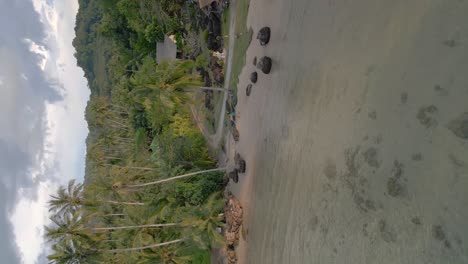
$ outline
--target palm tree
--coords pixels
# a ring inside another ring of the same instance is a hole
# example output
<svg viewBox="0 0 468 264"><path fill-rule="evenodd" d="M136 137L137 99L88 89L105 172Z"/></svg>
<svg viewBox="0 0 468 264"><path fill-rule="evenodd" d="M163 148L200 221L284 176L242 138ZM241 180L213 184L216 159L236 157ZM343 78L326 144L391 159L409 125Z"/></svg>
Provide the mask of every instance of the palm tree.
<svg viewBox="0 0 468 264"><path fill-rule="evenodd" d="M90 263L88 264L97 263L102 263L100 260L100 256L99 251L96 250L80 248L70 244L61 242L62 243L56 243L52 245L53 254L47 256L48 261L49 259L49 264L73 264Z"/></svg>
<svg viewBox="0 0 468 264"><path fill-rule="evenodd" d="M220 214L223 210L223 201L221 192L217 192L212 194L211 194L206 203L200 207L194 207L182 214L184 218L181 222L182 226L188 227L189 235L192 241L196 242L201 248L210 248L224 244L224 239L221 234L217 233L216 227L224 226L222 222L223 218L222 214Z"/></svg>
<svg viewBox="0 0 468 264"><path fill-rule="evenodd" d="M93 234L96 234L100 231L123 230L130 229L158 228L179 226L182 224L176 223L167 223L155 224L135 225L119 226L107 227L87 227L89 220L96 215L94 214L84 216L81 211L77 211L72 214L70 212L63 215L55 215L49 218L55 226L45 226L46 236L49 240L55 240L72 242L76 239L85 239L90 242L93 238Z"/></svg>
<svg viewBox="0 0 468 264"><path fill-rule="evenodd" d="M175 263L180 264L184 264L193 263L193 257L184 253L183 251L188 248L193 247L190 245L181 247L180 244L172 244L164 247L152 248L151 251L143 251L142 256L144 259L139 263L146 264L160 263L169 264L173 264Z"/></svg>
<svg viewBox="0 0 468 264"><path fill-rule="evenodd" d="M213 172L222 171L226 171L228 167L221 167L223 168L218 168L205 170L201 171L193 172L181 175L175 176L168 178L150 182L146 183L127 185L124 187L133 188L146 187L148 186L160 184L171 181L179 179L181 179L197 175Z"/></svg>
<svg viewBox="0 0 468 264"><path fill-rule="evenodd" d="M90 234L86 232L87 230L82 229L82 225L83 221L81 215L76 212L72 214L58 215L51 216L50 219L55 226L45 226L45 235L49 241L57 241L67 243L71 243L78 244L76 239L91 239Z"/></svg>
<svg viewBox="0 0 468 264"><path fill-rule="evenodd" d="M160 62L159 64L155 64L153 59L149 59L144 60L141 68L133 77L131 81L136 87L132 92L135 95L142 94L148 96L149 93L153 93L160 97L183 100L185 97L184 93L189 89L201 89L208 90L227 91L227 89L214 87L204 87L199 75L190 73L196 64L190 60L180 61L182 60Z"/></svg>
<svg viewBox="0 0 468 264"><path fill-rule="evenodd" d="M160 243L152 244L150 245L137 247L129 248L118 249L108 250L104 251L107 253L118 253L132 251L138 251L146 249L155 248L161 247L177 243L180 243L185 241L188 240L188 237L184 237L186 238L182 238L169 241Z"/></svg>
<svg viewBox="0 0 468 264"><path fill-rule="evenodd" d="M48 202L49 204L49 211L51 211L59 214L65 211L75 212L80 205L81 207L83 198L82 196L83 184L75 184L75 180L73 179L68 182L67 188L60 186L57 192L57 195L51 195L52 199Z"/></svg>
<svg viewBox="0 0 468 264"><path fill-rule="evenodd" d="M68 182L67 188L60 186L58 190L57 195L51 195L52 199L48 202L49 204L49 212L53 212L57 215L63 214L66 210L73 214L82 206L90 206L95 204L95 202L84 199L83 194L83 184L77 183L73 179ZM138 202L123 202L110 200L98 201L104 203L112 204L133 205L144 205L144 203Z"/></svg>
<svg viewBox="0 0 468 264"><path fill-rule="evenodd" d="M77 249L85 249L95 251L99 251L99 243L105 240L103 238L99 231L134 229L155 228L181 226L177 223L154 224L126 226L110 227L88 227L92 215L84 216L79 210L74 213L67 213L63 215L56 215L50 218L54 226L45 226L45 234L49 241L54 241L63 245L72 245L73 249L80 251ZM114 253L137 250L167 245L178 242L176 240L152 245L135 248L121 249L118 251L109 250L104 252ZM62 246L59 250L66 250L70 253L67 246Z"/></svg>

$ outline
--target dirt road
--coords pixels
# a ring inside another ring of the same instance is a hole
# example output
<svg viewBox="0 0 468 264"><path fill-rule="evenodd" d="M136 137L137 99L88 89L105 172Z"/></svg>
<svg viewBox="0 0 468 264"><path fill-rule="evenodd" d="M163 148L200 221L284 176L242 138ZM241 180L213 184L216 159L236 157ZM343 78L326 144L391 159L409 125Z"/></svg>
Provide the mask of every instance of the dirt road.
<svg viewBox="0 0 468 264"><path fill-rule="evenodd" d="M257 32L264 24L272 27L272 38L268 47L261 47L254 39L247 53L247 64L240 77L238 110L241 114L237 124L242 137L236 147L248 162L247 174L241 176L240 183L229 186L245 206L247 238L240 245L240 263L468 263L468 113L468 1L436 0L419 1L387 0L330 1L307 0L282 1L278 0L251 0L248 23ZM242 88L248 84L248 77L253 70L252 58L269 55L275 60L271 75L260 74L249 98Z"/></svg>

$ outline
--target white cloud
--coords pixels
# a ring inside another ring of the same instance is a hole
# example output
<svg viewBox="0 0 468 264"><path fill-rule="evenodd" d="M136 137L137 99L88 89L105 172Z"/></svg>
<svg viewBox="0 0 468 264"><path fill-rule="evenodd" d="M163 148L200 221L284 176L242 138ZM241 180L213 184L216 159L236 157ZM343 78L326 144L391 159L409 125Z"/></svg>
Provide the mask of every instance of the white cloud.
<svg viewBox="0 0 468 264"><path fill-rule="evenodd" d="M22 199L16 207L11 219L14 224L14 231L17 241L21 241L18 246L22 255L23 263L35 263L37 256L42 252L41 248L44 242L43 238L44 234L43 226L47 224L49 221L47 217L47 201L49 197L49 193L56 188L55 184L51 182L40 183L38 190L38 199L34 200ZM23 189L18 192L28 191Z"/></svg>
<svg viewBox="0 0 468 264"><path fill-rule="evenodd" d="M47 200L50 194L54 193L58 184L63 184L72 178L82 179L84 174L85 140L88 133L87 125L84 118L85 105L89 97L89 91L81 69L76 66L76 61L73 55L75 51L71 44L74 37L74 30L75 18L78 7L77 0L56 0L55 3L49 0L32 0L34 7L46 29L46 38L41 44L28 40L24 41L28 43L30 51L38 55L41 59L39 65L49 78L58 80L63 90L63 100L55 103L46 104L46 119L47 134L45 140L44 153L38 163L39 165L31 170L31 178L35 181L41 181L37 197L29 197L27 188L19 190L21 198L10 219L14 226L14 232L17 244L22 256L23 263L33 264L45 247L42 227L48 223ZM59 176L47 175L55 165Z"/></svg>
<svg viewBox="0 0 468 264"><path fill-rule="evenodd" d="M41 61L39 64L40 68L44 71L48 60L50 56L49 51L43 46L38 44L31 40L26 38L25 40L24 38L24 42L28 44L30 52L37 54L40 57Z"/></svg>

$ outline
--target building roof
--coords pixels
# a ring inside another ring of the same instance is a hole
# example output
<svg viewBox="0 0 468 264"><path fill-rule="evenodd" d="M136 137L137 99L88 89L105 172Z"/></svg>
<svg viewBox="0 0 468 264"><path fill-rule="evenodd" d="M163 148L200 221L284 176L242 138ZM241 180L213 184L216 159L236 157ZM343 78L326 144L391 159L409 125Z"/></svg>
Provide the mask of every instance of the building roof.
<svg viewBox="0 0 468 264"><path fill-rule="evenodd" d="M168 60L168 61L176 59L177 50L177 46L175 42L169 36L165 36L164 41L165 42L158 42L156 46L156 59L157 63L158 63L164 60Z"/></svg>

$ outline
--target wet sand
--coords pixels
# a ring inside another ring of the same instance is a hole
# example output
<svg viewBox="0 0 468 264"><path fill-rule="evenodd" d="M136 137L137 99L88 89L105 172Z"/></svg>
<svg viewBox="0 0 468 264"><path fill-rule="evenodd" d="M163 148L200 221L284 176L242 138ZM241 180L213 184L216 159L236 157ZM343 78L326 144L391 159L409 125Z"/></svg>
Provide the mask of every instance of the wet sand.
<svg viewBox="0 0 468 264"><path fill-rule="evenodd" d="M468 1L448 0L407 1L367 0L352 1L280 0L251 0L248 23L256 32L266 24L273 30L269 46L263 47L254 39L247 52L247 64L240 77L237 111L240 140L235 147L247 161L247 173L241 174L239 183L229 186L244 205L246 238L239 246L239 263L468 263L468 115L462 114L468 111ZM244 96L250 73L254 70L253 56L271 56L275 63L270 75L260 74L250 97Z"/></svg>

